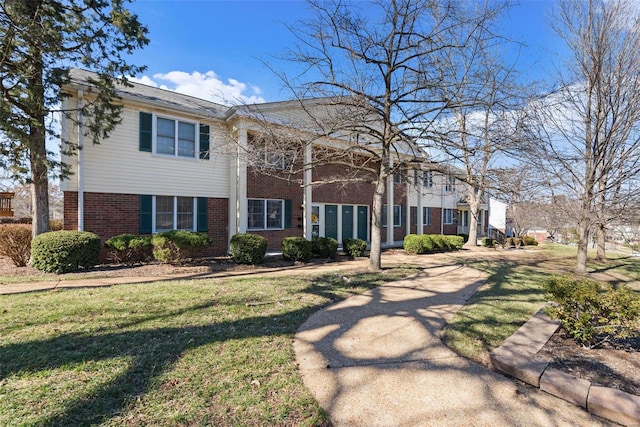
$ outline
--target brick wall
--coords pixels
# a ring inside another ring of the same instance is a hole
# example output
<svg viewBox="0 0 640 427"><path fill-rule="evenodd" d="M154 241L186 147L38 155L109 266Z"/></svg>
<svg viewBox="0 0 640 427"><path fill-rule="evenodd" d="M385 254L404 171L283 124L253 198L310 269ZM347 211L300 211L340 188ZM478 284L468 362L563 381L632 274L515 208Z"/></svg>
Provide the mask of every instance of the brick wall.
<svg viewBox="0 0 640 427"><path fill-rule="evenodd" d="M128 194L94 193L88 192L84 194L84 230L98 234L103 242L109 238L123 233L139 234L139 220L140 196ZM210 198L208 202L208 234L213 240L213 244L203 255L208 256L221 256L227 254L228 240L227 224L228 220L228 199ZM64 229L77 229L77 192L64 192Z"/></svg>

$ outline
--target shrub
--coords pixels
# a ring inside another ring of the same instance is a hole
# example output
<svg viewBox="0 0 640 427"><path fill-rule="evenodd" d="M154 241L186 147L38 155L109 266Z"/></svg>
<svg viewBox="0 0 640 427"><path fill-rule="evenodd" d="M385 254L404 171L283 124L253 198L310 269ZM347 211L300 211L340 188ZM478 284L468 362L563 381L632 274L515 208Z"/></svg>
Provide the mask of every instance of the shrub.
<svg viewBox="0 0 640 427"><path fill-rule="evenodd" d="M547 308L547 312L551 317L559 319L565 329L578 343L590 348L594 348L611 339L625 338L640 332L640 296L627 287L623 286L615 290L609 285L605 285L584 279L578 281L571 278L554 276L543 283L543 288L550 294L553 305Z"/></svg>
<svg viewBox="0 0 640 427"><path fill-rule="evenodd" d="M492 248L494 248L496 243L495 239L487 237L483 237L481 240L481 242L482 246Z"/></svg>
<svg viewBox="0 0 640 427"><path fill-rule="evenodd" d="M312 255L322 258L331 258L335 257L337 253L338 243L335 239L328 237L315 237L312 241Z"/></svg>
<svg viewBox="0 0 640 427"><path fill-rule="evenodd" d="M458 235L458 236L449 235L445 237L447 241L447 242L450 249L457 250L461 249L463 247L465 240L463 236Z"/></svg>
<svg viewBox="0 0 640 427"><path fill-rule="evenodd" d="M32 266L40 270L59 274L76 271L82 268L87 268L98 264L100 251L100 239L96 234L82 231L61 230L41 234L35 237L31 243L31 252Z"/></svg>
<svg viewBox="0 0 640 427"><path fill-rule="evenodd" d="M467 234L462 233L457 235L463 238L463 245L468 241L469 237L469 235Z"/></svg>
<svg viewBox="0 0 640 427"><path fill-rule="evenodd" d="M148 236L140 236L129 234L122 234L110 238L105 241L105 245L110 249L108 257L115 262L131 264L133 263L146 261L152 257L152 239Z"/></svg>
<svg viewBox="0 0 640 427"><path fill-rule="evenodd" d="M58 231L63 229L64 225L63 220L57 219L50 219L49 222L49 230L52 231Z"/></svg>
<svg viewBox="0 0 640 427"><path fill-rule="evenodd" d="M166 263L178 262L189 258L193 258L197 256L206 248L211 245L212 240L206 233L202 233L182 230L172 230L154 235L151 239L153 250L153 255L155 259L161 262Z"/></svg>
<svg viewBox="0 0 640 427"><path fill-rule="evenodd" d="M348 238L343 240L343 249L346 254L351 257L360 257L364 256L365 251L367 247L366 241L359 239Z"/></svg>
<svg viewBox="0 0 640 427"><path fill-rule="evenodd" d="M523 236L521 240L521 244L524 246L537 246L538 244L537 240L534 237L526 235L524 236Z"/></svg>
<svg viewBox="0 0 640 427"><path fill-rule="evenodd" d="M283 239L281 246L282 253L284 260L303 261L308 261L311 257L312 242L302 237L288 237Z"/></svg>
<svg viewBox="0 0 640 427"><path fill-rule="evenodd" d="M258 264L263 262L267 248L267 240L262 236L251 234L237 234L232 237L230 243L230 253L233 260L238 264Z"/></svg>
<svg viewBox="0 0 640 427"><path fill-rule="evenodd" d="M8 257L17 267L22 267L28 265L31 248L32 233L31 226L15 224L0 226L0 255Z"/></svg>
<svg viewBox="0 0 640 427"><path fill-rule="evenodd" d="M403 246L405 251L410 254L420 254L424 253L421 236L414 234L409 234L404 237Z"/></svg>
<svg viewBox="0 0 640 427"><path fill-rule="evenodd" d="M439 235L433 234L435 235L430 235L432 240L433 240L433 250L438 251L445 251L449 249L448 241L447 240L444 235Z"/></svg>
<svg viewBox="0 0 640 427"><path fill-rule="evenodd" d="M434 239L434 235L422 235L420 236L421 240L421 244L423 251L422 253L431 253L435 251L436 244Z"/></svg>

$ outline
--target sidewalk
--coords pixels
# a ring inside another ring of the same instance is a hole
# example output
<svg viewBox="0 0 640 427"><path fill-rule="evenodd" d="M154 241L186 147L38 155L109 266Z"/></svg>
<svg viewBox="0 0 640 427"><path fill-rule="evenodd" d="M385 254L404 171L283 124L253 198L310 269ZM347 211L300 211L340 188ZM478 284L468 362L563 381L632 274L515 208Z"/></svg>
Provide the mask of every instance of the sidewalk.
<svg viewBox="0 0 640 427"><path fill-rule="evenodd" d="M606 421L592 416L582 409L527 385L516 382L456 355L440 342L438 334L448 319L460 309L485 279L481 272L456 265L434 265L426 268L418 276L391 283L359 296L352 297L314 314L301 327L295 337L294 348L305 385L329 414L334 426L587 426L608 425Z"/></svg>

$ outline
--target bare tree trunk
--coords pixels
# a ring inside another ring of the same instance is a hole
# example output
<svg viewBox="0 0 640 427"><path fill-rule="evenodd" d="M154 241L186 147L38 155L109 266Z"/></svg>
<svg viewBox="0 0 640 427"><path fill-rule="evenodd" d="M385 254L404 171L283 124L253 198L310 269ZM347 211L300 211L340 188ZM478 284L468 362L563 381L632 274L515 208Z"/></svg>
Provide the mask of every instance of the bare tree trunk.
<svg viewBox="0 0 640 427"><path fill-rule="evenodd" d="M382 212L383 198L386 187L386 177L382 177L380 173L375 185L372 207L373 209L371 223L371 247L369 259L369 271L376 272L381 270L381 255L382 233Z"/></svg>
<svg viewBox="0 0 640 427"><path fill-rule="evenodd" d="M606 262L606 228L603 224L599 224L597 228L596 234L597 244L597 251L596 260L600 262Z"/></svg>
<svg viewBox="0 0 640 427"><path fill-rule="evenodd" d="M463 247L477 247L478 231L478 214L481 201L481 193L473 187L467 184L468 190L468 199L470 216L469 221L469 235L468 240Z"/></svg>
<svg viewBox="0 0 640 427"><path fill-rule="evenodd" d="M578 239L578 249L577 258L576 271L581 274L587 274L587 254L589 239L589 229L590 227L589 220L584 218L579 224L577 229Z"/></svg>

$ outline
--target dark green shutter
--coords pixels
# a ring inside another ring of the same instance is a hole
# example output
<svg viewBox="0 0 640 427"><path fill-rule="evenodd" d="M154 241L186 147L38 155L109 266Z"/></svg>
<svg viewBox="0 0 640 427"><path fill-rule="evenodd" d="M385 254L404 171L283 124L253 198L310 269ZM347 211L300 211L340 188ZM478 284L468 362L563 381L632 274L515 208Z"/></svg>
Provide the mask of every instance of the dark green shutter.
<svg viewBox="0 0 640 427"><path fill-rule="evenodd" d="M210 157L210 126L206 125L200 124L199 129L199 158L208 160Z"/></svg>
<svg viewBox="0 0 640 427"><path fill-rule="evenodd" d="M406 206L404 205L400 205L401 227L402 226L406 225Z"/></svg>
<svg viewBox="0 0 640 427"><path fill-rule="evenodd" d="M292 200L288 199L286 200L285 201L285 228L291 228L292 226Z"/></svg>
<svg viewBox="0 0 640 427"><path fill-rule="evenodd" d="M411 214L410 214L412 218L412 225L417 225L418 214L418 210L417 207L413 207L413 206L409 209L411 209Z"/></svg>
<svg viewBox="0 0 640 427"><path fill-rule="evenodd" d="M140 119L139 140L139 150L141 151L152 152L152 114L143 112L140 112L139 115Z"/></svg>
<svg viewBox="0 0 640 427"><path fill-rule="evenodd" d="M152 218L153 214L152 209L152 195L140 195L140 224L139 234L148 234L152 233Z"/></svg>
<svg viewBox="0 0 640 427"><path fill-rule="evenodd" d="M204 197L197 197L197 232L208 232L208 198Z"/></svg>

